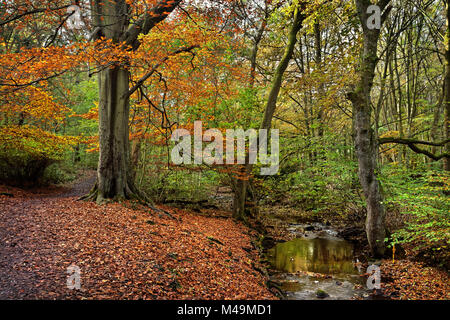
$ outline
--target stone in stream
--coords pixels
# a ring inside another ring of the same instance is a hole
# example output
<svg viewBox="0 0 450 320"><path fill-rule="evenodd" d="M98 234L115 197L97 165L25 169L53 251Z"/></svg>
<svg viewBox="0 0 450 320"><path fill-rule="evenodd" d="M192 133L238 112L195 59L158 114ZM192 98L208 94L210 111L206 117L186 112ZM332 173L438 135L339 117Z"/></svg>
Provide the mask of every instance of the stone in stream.
<svg viewBox="0 0 450 320"><path fill-rule="evenodd" d="M323 299L330 296L329 295L329 294L324 291L325 290L319 289L316 292L317 299L318 298Z"/></svg>

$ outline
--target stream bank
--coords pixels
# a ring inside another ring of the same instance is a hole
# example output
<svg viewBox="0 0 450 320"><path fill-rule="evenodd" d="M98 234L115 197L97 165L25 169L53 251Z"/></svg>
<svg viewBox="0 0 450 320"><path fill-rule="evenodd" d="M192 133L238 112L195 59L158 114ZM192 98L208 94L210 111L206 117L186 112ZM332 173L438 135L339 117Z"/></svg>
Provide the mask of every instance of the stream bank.
<svg viewBox="0 0 450 320"><path fill-rule="evenodd" d="M364 274L367 266L365 233L363 227L363 223L360 216L347 216L351 221L342 222L342 217L336 217L332 220L327 217L317 217L313 220L308 213L285 207L269 206L257 211L247 222L260 235L260 239L253 239L254 247L258 249L262 258L261 262L265 270L258 270L269 279L268 285L272 292L277 293L281 298L296 300L327 299L333 300L372 299L371 291L366 288L366 282L367 278ZM225 195L222 191L219 198L216 193L212 201L221 208L228 204L231 211L232 195L231 189Z"/></svg>
<svg viewBox="0 0 450 320"><path fill-rule="evenodd" d="M279 237L280 232L277 232L278 237L276 241L269 233L263 242L265 260L271 283L277 285L286 299L293 300L313 300L317 299L338 300L372 299L372 291L366 288L365 264L358 259L361 254L360 249L351 242L344 239L341 235L342 231L325 224L317 222L303 224L299 223L284 223L285 239ZM272 231L277 228L267 228Z"/></svg>

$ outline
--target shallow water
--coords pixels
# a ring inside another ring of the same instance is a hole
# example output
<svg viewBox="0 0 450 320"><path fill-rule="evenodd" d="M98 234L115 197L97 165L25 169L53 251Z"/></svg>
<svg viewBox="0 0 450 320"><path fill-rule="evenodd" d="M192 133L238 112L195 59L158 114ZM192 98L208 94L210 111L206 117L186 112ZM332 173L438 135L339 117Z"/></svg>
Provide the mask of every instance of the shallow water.
<svg viewBox="0 0 450 320"><path fill-rule="evenodd" d="M352 261L353 257L353 247L351 243L337 238L318 238L310 239L301 238L286 242L277 244L273 249L268 252L273 267L278 270L293 273L299 271L306 271L327 274L357 274L358 272L354 266Z"/></svg>
<svg viewBox="0 0 450 320"><path fill-rule="evenodd" d="M268 250L267 254L272 267L276 271L272 279L279 283L287 299L304 300L319 299L316 292L321 289L327 293L326 299L350 299L367 296L367 292L364 288L363 278L359 276L360 272L355 266L353 261L354 255L352 244L342 239L335 237L333 232L324 228L317 232L303 232L303 237L277 244L274 248Z"/></svg>

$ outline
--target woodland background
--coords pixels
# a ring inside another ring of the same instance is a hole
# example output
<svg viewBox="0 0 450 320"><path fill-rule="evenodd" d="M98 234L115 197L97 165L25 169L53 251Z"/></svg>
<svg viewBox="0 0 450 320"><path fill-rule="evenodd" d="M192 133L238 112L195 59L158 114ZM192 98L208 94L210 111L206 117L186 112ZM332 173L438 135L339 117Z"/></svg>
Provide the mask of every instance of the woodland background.
<svg viewBox="0 0 450 320"><path fill-rule="evenodd" d="M133 183L132 192L121 194L126 199L134 192L149 203L181 205L193 209L210 204L224 190L232 195L220 203L221 209L234 210L235 218L246 221L285 214L303 219L364 226L368 208L367 191L358 176L362 156L354 149L361 134L370 132L370 153L376 164L369 172L379 184L380 202L383 208L383 225L387 231L382 238L389 256L393 246L405 246L413 255L434 266L448 269L450 232L449 199L449 49L448 2L444 0L405 0L377 1L384 10L381 29L375 38L375 59L363 55L373 42L372 31L363 26L357 8L371 5L369 0L297 1L254 0L242 1L118 1L110 5L116 9L119 2L127 8L130 31L150 12L147 22L154 24L129 42L108 33L107 12L95 16L92 5L111 6L97 1L75 1L81 9L82 27L69 29L67 22L72 16L67 10L72 1L52 1L12 0L0 2L0 176L3 183L19 187L67 183L77 178L81 170L97 170L102 146L99 114L106 100L102 100L100 82L109 79L114 68L126 71L129 109L121 121L129 144L124 147L127 172L124 179ZM203 120L203 128L262 128L269 117L268 127L280 129L280 170L276 176L258 176L259 167L190 165L174 166L170 164L171 134L175 128L193 129L194 120ZM359 89L369 91L368 107L358 109L355 97ZM119 199L102 191L97 181L98 193L88 195L92 200ZM364 72L374 62L371 86L364 87ZM358 131L363 111L368 130Z"/></svg>

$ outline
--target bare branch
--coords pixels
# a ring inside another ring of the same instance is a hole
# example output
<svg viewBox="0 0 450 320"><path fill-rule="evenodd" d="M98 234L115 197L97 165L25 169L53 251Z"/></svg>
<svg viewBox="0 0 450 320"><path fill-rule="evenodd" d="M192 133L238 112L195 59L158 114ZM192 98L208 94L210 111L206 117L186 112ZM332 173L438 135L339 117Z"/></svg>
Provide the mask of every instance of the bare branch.
<svg viewBox="0 0 450 320"><path fill-rule="evenodd" d="M128 97L136 91L147 79L153 75L160 66L172 56L176 55L183 52L189 52L195 48L196 48L200 47L197 45L193 45L189 47L182 47L166 56L153 66L151 70L145 74L142 78L138 80L134 86L130 89L129 90L127 94Z"/></svg>
<svg viewBox="0 0 450 320"><path fill-rule="evenodd" d="M11 22L19 19L25 16L34 14L46 12L50 10L53 11L61 10L69 7L71 5L69 4L64 6L53 8L40 8L25 12L17 15L11 18L4 21L0 21L0 26L6 25L7 24Z"/></svg>
<svg viewBox="0 0 450 320"><path fill-rule="evenodd" d="M448 139L438 143L413 139L403 138L379 138L379 144L394 143L407 145L410 149L417 153L423 154L432 159L437 161L443 158L450 158L450 153L445 153L438 155L436 155L424 149L419 148L416 144L435 146L444 146L448 143L450 143L450 139Z"/></svg>

